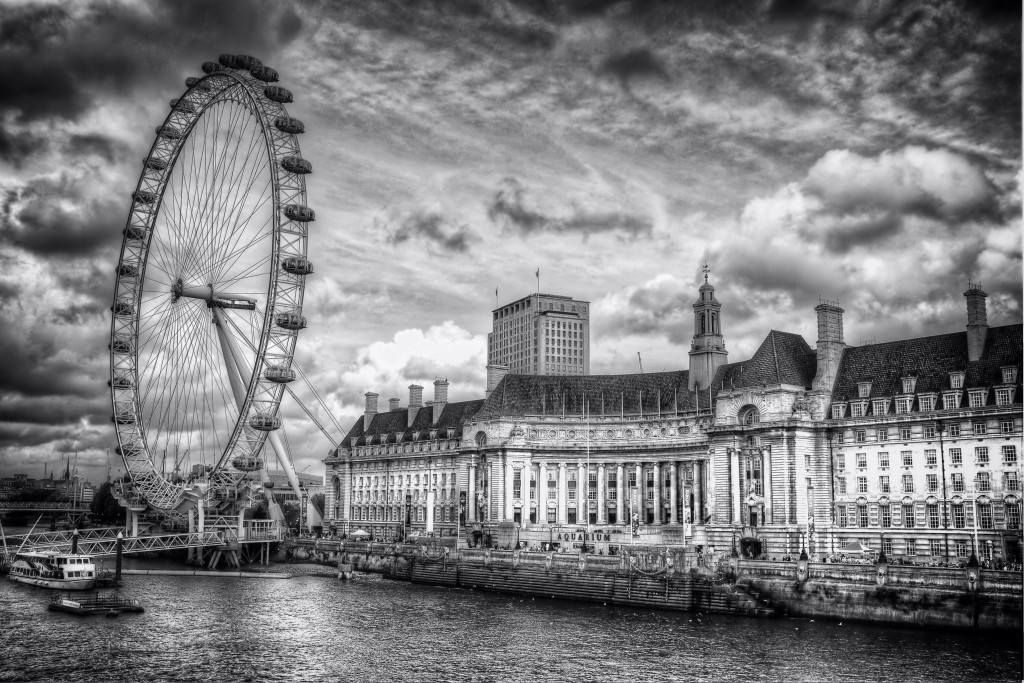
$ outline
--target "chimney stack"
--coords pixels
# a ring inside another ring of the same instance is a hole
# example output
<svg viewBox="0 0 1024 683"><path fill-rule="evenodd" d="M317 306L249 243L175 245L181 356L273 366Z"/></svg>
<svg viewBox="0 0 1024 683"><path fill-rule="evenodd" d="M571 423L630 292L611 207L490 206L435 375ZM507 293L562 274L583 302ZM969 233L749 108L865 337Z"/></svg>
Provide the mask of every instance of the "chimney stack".
<svg viewBox="0 0 1024 683"><path fill-rule="evenodd" d="M982 290L980 283L969 283L969 289L963 294L967 300L968 317L967 328L968 361L975 362L981 359L984 349L988 329L986 303L987 294Z"/></svg>
<svg viewBox="0 0 1024 683"><path fill-rule="evenodd" d="M394 397L389 399L389 411L395 411L400 409L400 398Z"/></svg>
<svg viewBox="0 0 1024 683"><path fill-rule="evenodd" d="M497 364L489 364L486 366L487 374L487 382L485 394L485 398L488 397L501 381L509 373L509 366Z"/></svg>
<svg viewBox="0 0 1024 683"><path fill-rule="evenodd" d="M447 397L449 384L447 380L442 379L434 380L434 399L432 405L432 423L436 425L444 408L448 401Z"/></svg>
<svg viewBox="0 0 1024 683"><path fill-rule="evenodd" d="M370 426L374 417L377 413L377 402L379 394L372 392L366 392L365 397L364 422L363 426L364 432L369 431Z"/></svg>
<svg viewBox="0 0 1024 683"><path fill-rule="evenodd" d="M409 403L407 423L407 428L412 426L419 411L423 406L423 387L419 385L409 385Z"/></svg>
<svg viewBox="0 0 1024 683"><path fill-rule="evenodd" d="M844 311L837 302L822 300L816 308L818 330L816 375L813 381L813 390L831 392L834 384L845 347L843 339L843 315Z"/></svg>

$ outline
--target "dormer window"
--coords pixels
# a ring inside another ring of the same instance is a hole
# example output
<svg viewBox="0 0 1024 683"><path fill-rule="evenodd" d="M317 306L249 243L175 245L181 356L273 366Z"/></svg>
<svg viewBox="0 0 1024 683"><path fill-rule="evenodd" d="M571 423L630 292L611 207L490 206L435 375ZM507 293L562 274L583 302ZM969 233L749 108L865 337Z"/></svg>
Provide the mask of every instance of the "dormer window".
<svg viewBox="0 0 1024 683"><path fill-rule="evenodd" d="M913 399L908 397L901 398L896 398L896 414L902 414L908 413L911 411L912 403Z"/></svg>
<svg viewBox="0 0 1024 683"><path fill-rule="evenodd" d="M859 382L858 385L858 397L862 398L866 398L870 396L872 383L870 382Z"/></svg>
<svg viewBox="0 0 1024 683"><path fill-rule="evenodd" d="M914 393L916 386L916 377L905 377L901 378L902 384L902 389L903 393Z"/></svg>
<svg viewBox="0 0 1024 683"><path fill-rule="evenodd" d="M919 411L926 412L934 411L936 406L937 396L934 394L926 394L918 396L919 406Z"/></svg>
<svg viewBox="0 0 1024 683"><path fill-rule="evenodd" d="M832 405L831 412L832 419L841 419L844 417L845 413L846 404L842 403L837 403Z"/></svg>
<svg viewBox="0 0 1024 683"><path fill-rule="evenodd" d="M980 407L984 407L987 402L987 397L988 389L975 389L968 392L969 400L969 407L973 408Z"/></svg>
<svg viewBox="0 0 1024 683"><path fill-rule="evenodd" d="M1017 366L1006 366L1001 368L1002 374L1002 384L1015 384L1017 380Z"/></svg>
<svg viewBox="0 0 1024 683"><path fill-rule="evenodd" d="M452 428L448 428L447 431L447 438L450 439L454 438L456 429Z"/></svg>
<svg viewBox="0 0 1024 683"><path fill-rule="evenodd" d="M960 391L948 391L943 393L943 410L954 410L959 409L962 392Z"/></svg>
<svg viewBox="0 0 1024 683"><path fill-rule="evenodd" d="M880 399L872 401L872 411L874 416L881 416L887 414L889 409L889 399Z"/></svg>
<svg viewBox="0 0 1024 683"><path fill-rule="evenodd" d="M866 401L859 401L855 402L851 402L850 406L851 410L851 417L856 418L863 417L866 415L867 403Z"/></svg>
<svg viewBox="0 0 1024 683"><path fill-rule="evenodd" d="M963 388L964 378L964 371L955 371L950 373L950 387L954 389L958 389Z"/></svg>

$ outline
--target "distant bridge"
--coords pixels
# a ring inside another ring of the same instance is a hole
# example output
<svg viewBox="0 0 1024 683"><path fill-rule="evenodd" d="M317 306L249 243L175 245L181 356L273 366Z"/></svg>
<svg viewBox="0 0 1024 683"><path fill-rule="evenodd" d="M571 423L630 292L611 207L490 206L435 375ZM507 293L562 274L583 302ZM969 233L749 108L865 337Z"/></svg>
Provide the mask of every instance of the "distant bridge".
<svg viewBox="0 0 1024 683"><path fill-rule="evenodd" d="M238 539L233 530L222 528L210 531L169 534L126 536L122 539L122 552L126 554L179 549L194 549L217 548L239 544L279 542L281 535L277 528L259 529L247 529L246 539ZM27 537L25 547L40 551L71 552L73 532L69 530L17 535L6 538L8 553L16 551ZM118 533L125 533L122 527L85 529L79 530L78 549L79 553L97 556L116 554Z"/></svg>
<svg viewBox="0 0 1024 683"><path fill-rule="evenodd" d="M69 501L39 501L35 502L13 501L0 501L0 513L7 512L63 512L71 514L82 514L91 512L90 507L81 507L81 504L77 505Z"/></svg>

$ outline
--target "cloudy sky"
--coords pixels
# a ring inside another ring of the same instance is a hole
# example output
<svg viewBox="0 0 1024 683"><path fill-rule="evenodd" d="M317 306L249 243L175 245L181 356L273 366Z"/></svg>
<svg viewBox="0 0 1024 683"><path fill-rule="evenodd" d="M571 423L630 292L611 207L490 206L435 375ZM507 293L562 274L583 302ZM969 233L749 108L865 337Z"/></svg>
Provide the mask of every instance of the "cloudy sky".
<svg viewBox="0 0 1024 683"><path fill-rule="evenodd" d="M0 477L21 471L37 477L70 449L93 481L103 479L115 436L109 420L108 368L109 312L121 232L153 131L201 63L225 52L253 54L277 70L297 100L288 110L306 123L302 154L313 163L308 202L317 212L309 249L318 271L309 278L298 360L345 427L361 412L364 391L408 399L406 386L448 377L453 401L482 397L491 309L532 292L539 267L542 290L592 302L592 373L634 372L639 351L647 371L686 368L692 302L706 261L723 307L723 330L731 361L747 358L771 328L792 331L815 343L814 307L822 296L845 307L846 341L853 344L961 330L966 321L963 293L969 279L984 283L991 325L1021 322L1021 6L1015 1L932 2L771 0L658 2L600 0L277 2L0 2ZM298 470L319 474L329 444L295 405L284 407Z"/></svg>

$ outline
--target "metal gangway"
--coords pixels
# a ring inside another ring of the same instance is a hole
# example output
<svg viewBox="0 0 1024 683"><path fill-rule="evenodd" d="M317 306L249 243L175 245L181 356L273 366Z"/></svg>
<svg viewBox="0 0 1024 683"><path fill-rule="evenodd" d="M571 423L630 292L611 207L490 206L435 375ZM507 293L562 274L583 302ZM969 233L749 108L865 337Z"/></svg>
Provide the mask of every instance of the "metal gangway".
<svg viewBox="0 0 1024 683"><path fill-rule="evenodd" d="M124 554L180 549L221 547L227 544L221 531L204 531L187 533L129 536L122 538L122 550ZM74 531L67 530L11 536L7 538L8 553L12 553L24 543L25 547L37 551L54 551L66 553L71 551ZM112 555L116 553L118 534L125 534L121 527L109 528L83 529L78 532L78 553L97 556Z"/></svg>

